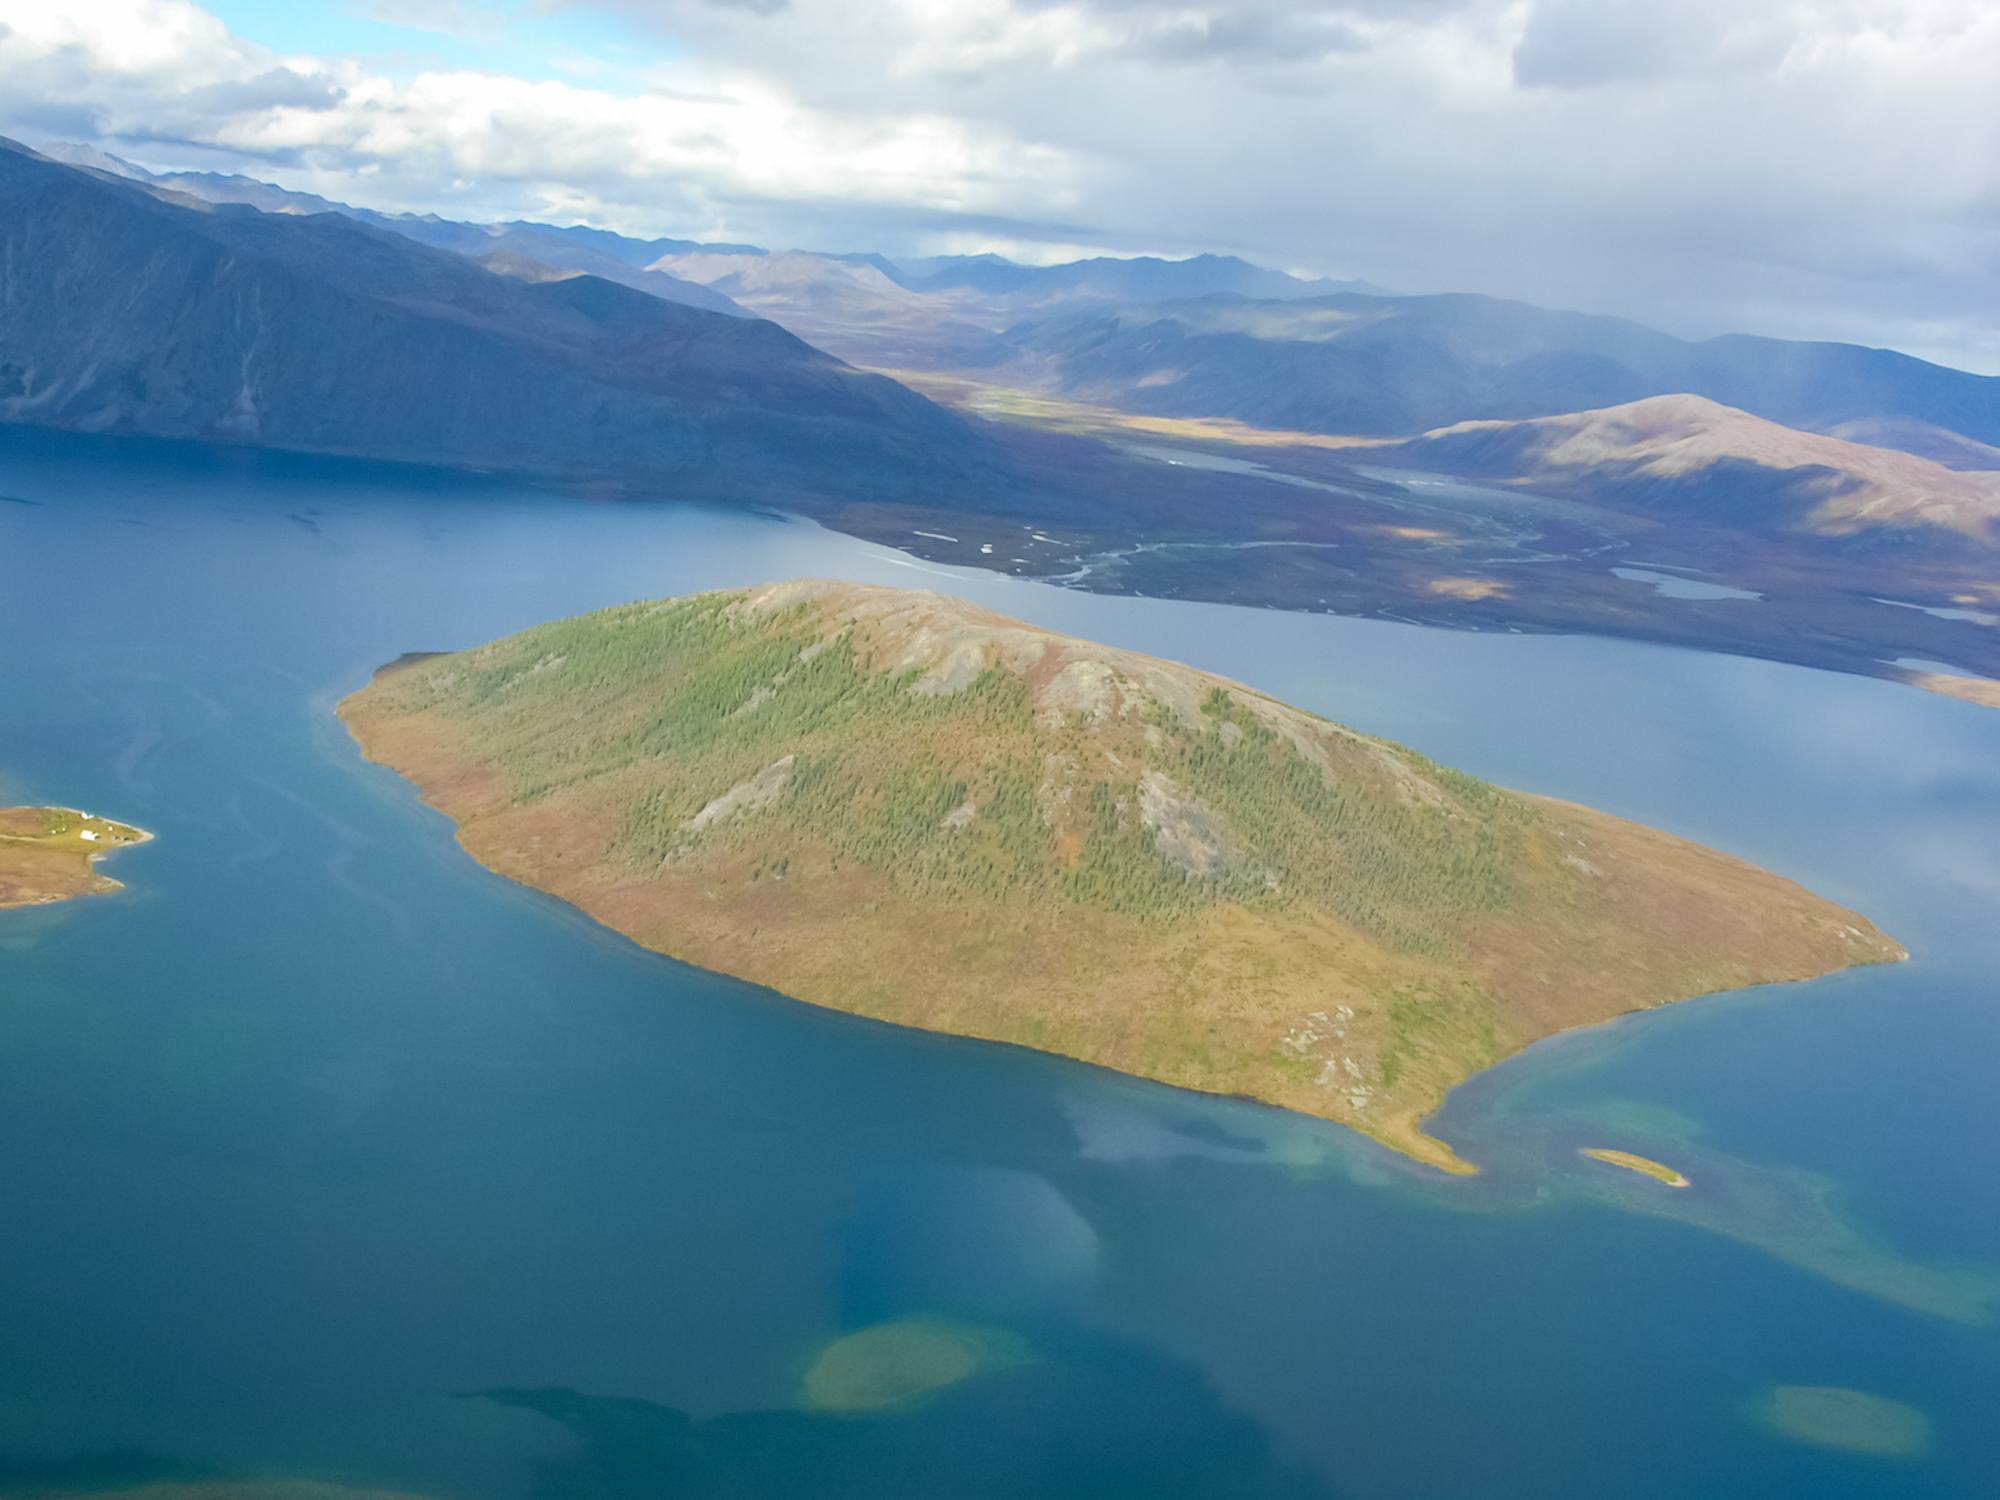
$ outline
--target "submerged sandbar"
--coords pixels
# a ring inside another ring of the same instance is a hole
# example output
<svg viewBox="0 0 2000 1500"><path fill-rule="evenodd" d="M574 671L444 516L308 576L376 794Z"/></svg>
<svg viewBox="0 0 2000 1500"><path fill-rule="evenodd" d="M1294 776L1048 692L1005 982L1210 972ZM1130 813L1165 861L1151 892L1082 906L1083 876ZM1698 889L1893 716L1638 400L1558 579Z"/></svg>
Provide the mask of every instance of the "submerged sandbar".
<svg viewBox="0 0 2000 1500"><path fill-rule="evenodd" d="M1769 1431L1792 1440L1839 1451L1876 1457L1908 1459L1922 1456L1932 1445L1932 1423L1919 1409L1885 1397L1844 1387L1822 1386L1776 1386L1767 1391L1752 1407L1752 1416Z"/></svg>

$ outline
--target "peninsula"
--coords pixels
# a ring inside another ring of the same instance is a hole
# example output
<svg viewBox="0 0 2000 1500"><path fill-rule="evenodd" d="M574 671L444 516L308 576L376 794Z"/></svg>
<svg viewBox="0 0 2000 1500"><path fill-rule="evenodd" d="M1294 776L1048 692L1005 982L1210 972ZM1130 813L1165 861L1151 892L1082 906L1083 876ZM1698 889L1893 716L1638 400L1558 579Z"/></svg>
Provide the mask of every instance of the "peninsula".
<svg viewBox="0 0 2000 1500"><path fill-rule="evenodd" d="M104 854L150 839L151 835L138 828L71 809L47 807L0 807L0 908L38 905L120 889L120 883L99 873L94 865Z"/></svg>
<svg viewBox="0 0 2000 1500"><path fill-rule="evenodd" d="M809 580L625 606L538 627L478 649L397 663L339 706L365 754L410 778L484 865L570 902L650 948L820 1004L913 1027L1025 1045L1196 1090L1243 1095L1347 1124L1439 1168L1468 1169L1420 1124L1455 1083L1545 1035L1697 995L1902 958L1902 949L1862 917L1719 851L1568 803L1504 790L1191 667L1062 636L932 593Z"/></svg>

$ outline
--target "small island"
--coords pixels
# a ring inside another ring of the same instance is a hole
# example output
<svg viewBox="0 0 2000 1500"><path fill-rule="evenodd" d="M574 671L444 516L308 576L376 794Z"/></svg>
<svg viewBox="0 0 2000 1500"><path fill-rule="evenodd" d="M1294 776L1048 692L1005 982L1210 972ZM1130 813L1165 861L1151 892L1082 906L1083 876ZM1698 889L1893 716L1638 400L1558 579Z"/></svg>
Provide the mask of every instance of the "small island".
<svg viewBox="0 0 2000 1500"><path fill-rule="evenodd" d="M1616 1149L1591 1147L1582 1149L1581 1154L1591 1159L1641 1174L1673 1188L1682 1189L1692 1186L1690 1179L1672 1167L1646 1157Z"/></svg>
<svg viewBox="0 0 2000 1500"><path fill-rule="evenodd" d="M1868 920L1738 858L1567 802L1511 792L1191 667L1066 637L930 592L808 581L625 606L540 627L477 649L398 662L339 707L366 755L408 776L487 867L560 897L652 949L820 1004L908 1026L1032 1047L1187 1088L1242 1096L1341 1122L1444 1170L1471 1170L1421 1125L1451 1086L1542 1037L1654 1005L1904 957Z"/></svg>
<svg viewBox="0 0 2000 1500"><path fill-rule="evenodd" d="M0 908L34 906L118 890L122 884L98 872L95 864L108 853L150 840L151 834L134 826L68 808L19 806L0 808Z"/></svg>

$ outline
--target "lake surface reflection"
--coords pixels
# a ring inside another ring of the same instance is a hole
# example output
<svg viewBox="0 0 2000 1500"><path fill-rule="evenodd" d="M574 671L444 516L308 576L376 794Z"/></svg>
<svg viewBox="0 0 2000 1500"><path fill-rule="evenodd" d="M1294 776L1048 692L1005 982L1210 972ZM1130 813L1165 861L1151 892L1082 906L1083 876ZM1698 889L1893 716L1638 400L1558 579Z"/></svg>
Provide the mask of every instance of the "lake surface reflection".
<svg viewBox="0 0 2000 1500"><path fill-rule="evenodd" d="M419 471L1 431L0 798L64 803L135 821L160 836L110 867L130 889L106 900L0 915L1 1494L247 1474L443 1496L1982 1496L2000 1492L1995 1267L1999 1260L2000 714L1883 682L1620 642L1424 631L1394 624L1095 595L937 567L784 519L663 504L604 505ZM893 1030L670 963L474 866L399 780L360 761L330 709L377 664L603 604L798 574L937 586L1043 624L1193 662L1510 785L1581 800L1732 849L1868 913L1915 954L1907 965L1684 1005L1544 1044L1459 1091L1437 1126L1486 1172L1444 1182L1333 1126L1177 1092L1020 1051ZM1927 1446L1889 1456L1814 1447L1765 1421L1774 1388L1852 1388L1922 1413ZM1696 1180L1685 1195L1579 1157L1588 1144L1667 1158Z"/></svg>

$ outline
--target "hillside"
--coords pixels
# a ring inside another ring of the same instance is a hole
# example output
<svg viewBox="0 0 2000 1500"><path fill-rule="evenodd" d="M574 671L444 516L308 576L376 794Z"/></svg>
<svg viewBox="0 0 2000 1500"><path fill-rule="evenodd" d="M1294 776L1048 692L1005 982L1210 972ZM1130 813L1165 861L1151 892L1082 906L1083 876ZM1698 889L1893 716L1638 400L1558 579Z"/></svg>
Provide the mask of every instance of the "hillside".
<svg viewBox="0 0 2000 1500"><path fill-rule="evenodd" d="M1507 792L1191 668L1056 635L929 593L810 581L617 608L381 674L340 709L367 754L411 778L487 866L559 896L652 948L825 1005L911 1026L1029 1045L1190 1088L1242 1094L1349 1124L1431 1163L1457 1164L1418 1124L1454 1083L1543 1035L1649 1005L1900 956L1865 920L1729 856L1569 804Z"/></svg>
<svg viewBox="0 0 2000 1500"><path fill-rule="evenodd" d="M0 420L416 461L735 496L927 492L989 464L989 450L960 420L889 380L854 370L770 323L680 306L592 276L525 282L336 214L284 215L208 206L92 171L69 168L9 144L0 148Z"/></svg>
<svg viewBox="0 0 2000 1500"><path fill-rule="evenodd" d="M1863 444L1900 450L1935 461L1950 469L1974 471L2000 471L2000 448L1973 440L1916 418L1859 418L1828 429L1828 435Z"/></svg>
<svg viewBox="0 0 2000 1500"><path fill-rule="evenodd" d="M1123 302L1222 295L1281 299L1369 289L1363 283L1307 280L1226 255L1203 254L1176 260L1147 256L1093 258L1050 265L1024 265L993 254L942 256L891 263L889 272L910 289L928 291L968 288L994 294L1052 302L1064 299Z"/></svg>
<svg viewBox="0 0 2000 1500"><path fill-rule="evenodd" d="M930 295L907 289L873 262L796 251L748 255L700 251L662 256L648 268L703 286L845 358L891 366L929 360L936 351L985 342L1011 320L976 294L958 292Z"/></svg>
<svg viewBox="0 0 2000 1500"><path fill-rule="evenodd" d="M1740 336L1690 343L1625 320L1563 312L1478 295L1342 296L1283 301L1216 298L1073 313L1022 324L984 356L996 379L1154 415L1226 417L1267 428L1343 434L1410 435L1465 419L1515 420L1618 405L1653 395L1693 393L1793 427L1819 431L1857 420L1904 419L1984 443L2000 442L2000 380L1932 365L1891 351Z"/></svg>
<svg viewBox="0 0 2000 1500"><path fill-rule="evenodd" d="M2000 473L1956 471L1912 454L1790 429L1699 397L1676 394L1600 410L1515 422L1480 421L1454 424L1378 454L1425 467L1517 483L1554 494L1580 493L1607 503L1767 530L1793 528L1832 537L1927 526L1991 544L2000 544Z"/></svg>
<svg viewBox="0 0 2000 1500"><path fill-rule="evenodd" d="M436 248L478 259L504 255L538 263L554 270L596 275L669 300L714 311L742 313L725 297L707 287L644 268L663 255L704 248L691 241L635 239L600 230L525 222L479 223L451 220L435 214L387 214L288 189L239 174L179 171L158 173L87 146L55 141L37 149L49 159L110 174L209 203L241 205L271 214L310 215L336 213Z"/></svg>
<svg viewBox="0 0 2000 1500"><path fill-rule="evenodd" d="M874 254L832 255L796 251L749 256L698 249L649 261L652 268L709 288L844 357L886 368L950 368L986 359L1001 331L1029 319L1158 299L1224 295L1284 298L1323 295L1348 284L1308 282L1231 257L1204 255L1178 260L1102 257L1048 266L1024 266L996 256L950 256L899 262Z"/></svg>

